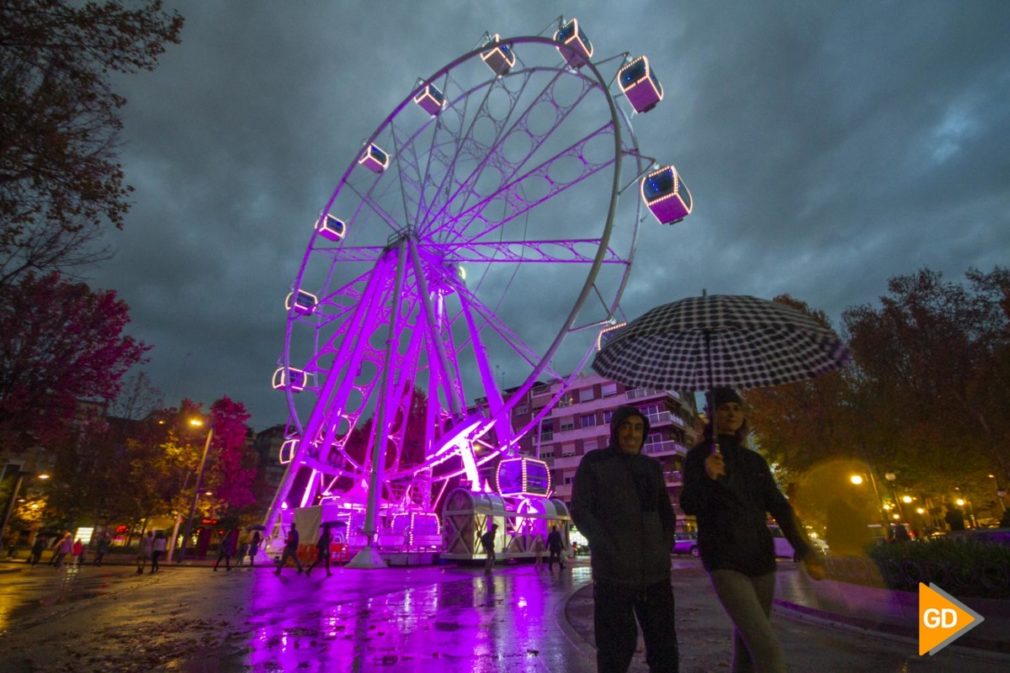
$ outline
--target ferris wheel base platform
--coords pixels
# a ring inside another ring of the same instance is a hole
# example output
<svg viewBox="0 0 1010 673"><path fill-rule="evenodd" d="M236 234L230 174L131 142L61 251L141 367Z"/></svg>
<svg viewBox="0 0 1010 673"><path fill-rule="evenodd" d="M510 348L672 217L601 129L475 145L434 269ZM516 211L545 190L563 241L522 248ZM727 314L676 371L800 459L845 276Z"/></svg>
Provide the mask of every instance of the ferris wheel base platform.
<svg viewBox="0 0 1010 673"><path fill-rule="evenodd" d="M386 568L387 564L376 548L369 546L365 546L344 566L348 568L369 569Z"/></svg>

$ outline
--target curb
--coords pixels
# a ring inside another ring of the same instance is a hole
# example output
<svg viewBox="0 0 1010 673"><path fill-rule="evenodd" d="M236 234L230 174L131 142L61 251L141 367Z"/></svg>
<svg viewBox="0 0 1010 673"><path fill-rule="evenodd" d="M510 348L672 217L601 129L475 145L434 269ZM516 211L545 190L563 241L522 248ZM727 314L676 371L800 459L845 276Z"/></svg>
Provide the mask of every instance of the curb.
<svg viewBox="0 0 1010 673"><path fill-rule="evenodd" d="M829 612L780 599L774 599L772 604L792 614L787 616L819 622L841 625L878 635L896 637L916 643L918 639L918 629L895 623ZM951 647L959 647L979 653L1004 655L1010 658L1010 642L981 638L968 632Z"/></svg>

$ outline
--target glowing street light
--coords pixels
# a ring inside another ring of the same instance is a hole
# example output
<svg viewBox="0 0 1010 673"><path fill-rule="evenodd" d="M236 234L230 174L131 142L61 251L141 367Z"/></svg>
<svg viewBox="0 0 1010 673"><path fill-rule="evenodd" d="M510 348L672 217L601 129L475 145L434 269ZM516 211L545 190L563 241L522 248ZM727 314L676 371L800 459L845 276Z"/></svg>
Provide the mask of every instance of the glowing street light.
<svg viewBox="0 0 1010 673"><path fill-rule="evenodd" d="M213 427L209 427L207 433L205 442L194 488L193 498L187 519L182 541L176 559L176 563L180 563L184 560L187 546L192 530L192 523L200 493L201 484L204 472L208 450L212 440L213 434ZM188 420L190 427L202 427L206 424L201 418L192 418Z"/></svg>
<svg viewBox="0 0 1010 673"><path fill-rule="evenodd" d="M858 486L863 484L864 480L862 475L856 474L852 474L849 478L850 482L854 485Z"/></svg>

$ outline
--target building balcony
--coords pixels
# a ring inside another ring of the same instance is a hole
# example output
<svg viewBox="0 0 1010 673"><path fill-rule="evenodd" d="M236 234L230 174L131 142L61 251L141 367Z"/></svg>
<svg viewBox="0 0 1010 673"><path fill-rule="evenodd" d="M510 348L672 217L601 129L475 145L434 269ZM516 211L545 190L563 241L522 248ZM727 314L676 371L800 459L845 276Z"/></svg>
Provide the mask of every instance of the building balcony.
<svg viewBox="0 0 1010 673"><path fill-rule="evenodd" d="M684 427L684 421L678 416L669 411L647 414L647 416L651 427L656 428L654 427L671 424L674 424L682 428Z"/></svg>
<svg viewBox="0 0 1010 673"><path fill-rule="evenodd" d="M663 397L668 396L678 400L680 399L680 394L673 390L665 390L652 388L641 387L632 389L626 391L627 399L632 400L654 397Z"/></svg>
<svg viewBox="0 0 1010 673"><path fill-rule="evenodd" d="M643 446L643 452L648 455L653 455L686 454L687 450L685 446L674 440L664 440L666 441L648 443Z"/></svg>

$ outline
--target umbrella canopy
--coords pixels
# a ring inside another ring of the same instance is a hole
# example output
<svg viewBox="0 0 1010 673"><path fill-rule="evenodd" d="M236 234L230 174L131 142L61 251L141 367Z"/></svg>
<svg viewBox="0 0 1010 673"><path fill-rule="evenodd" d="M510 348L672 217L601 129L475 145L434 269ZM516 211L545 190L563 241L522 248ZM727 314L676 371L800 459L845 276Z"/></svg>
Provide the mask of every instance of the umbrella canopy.
<svg viewBox="0 0 1010 673"><path fill-rule="evenodd" d="M592 367L600 375L627 385L682 390L706 390L717 387L755 388L773 386L813 377L838 367L848 359L848 350L835 333L800 311L782 304L743 295L710 295L688 298L651 309L617 332L596 355Z"/></svg>

